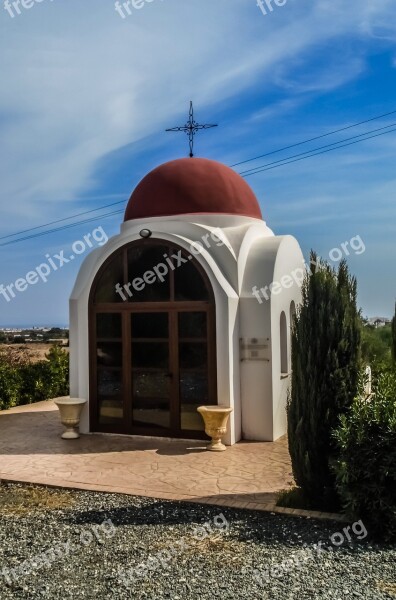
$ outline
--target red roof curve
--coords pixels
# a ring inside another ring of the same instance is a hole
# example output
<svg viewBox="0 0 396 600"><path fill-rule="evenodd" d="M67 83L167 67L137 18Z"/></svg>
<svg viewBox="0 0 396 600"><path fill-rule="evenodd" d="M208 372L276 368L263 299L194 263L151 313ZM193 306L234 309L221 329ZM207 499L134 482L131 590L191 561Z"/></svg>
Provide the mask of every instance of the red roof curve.
<svg viewBox="0 0 396 600"><path fill-rule="evenodd" d="M132 194L127 206L125 214L125 221L136 219L197 213L204 214L209 213L237 215L262 219L261 210L254 192L242 177L230 168L218 162L202 158L184 158L165 163L156 168L146 175L138 185Z"/></svg>

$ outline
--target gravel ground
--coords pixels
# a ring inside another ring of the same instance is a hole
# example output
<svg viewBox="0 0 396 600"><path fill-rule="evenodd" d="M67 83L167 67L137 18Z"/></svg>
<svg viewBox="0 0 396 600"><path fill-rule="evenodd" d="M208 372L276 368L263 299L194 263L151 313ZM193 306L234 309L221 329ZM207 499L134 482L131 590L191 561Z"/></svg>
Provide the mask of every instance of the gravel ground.
<svg viewBox="0 0 396 600"><path fill-rule="evenodd" d="M149 600L276 599L392 599L396 598L396 551L394 547L371 544L365 534L361 524L343 533L344 525L256 512L101 493L62 491L61 497L42 502L36 498L28 507L13 511L2 498L3 492L26 493L26 486L4 486L0 487L0 599L122 599L129 598ZM57 492L34 488L50 496Z"/></svg>

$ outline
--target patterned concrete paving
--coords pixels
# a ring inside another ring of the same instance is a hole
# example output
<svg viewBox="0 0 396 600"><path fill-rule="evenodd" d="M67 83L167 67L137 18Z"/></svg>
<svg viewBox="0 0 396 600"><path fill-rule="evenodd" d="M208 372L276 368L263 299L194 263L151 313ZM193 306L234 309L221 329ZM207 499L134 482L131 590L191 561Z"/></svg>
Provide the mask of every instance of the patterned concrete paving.
<svg viewBox="0 0 396 600"><path fill-rule="evenodd" d="M58 410L51 400L0 412L0 478L10 480L83 489L133 494L164 499L186 500L227 506L272 510L277 492L290 486L292 482L291 467L285 438L273 443L242 442L221 453L206 452L204 442L112 435L85 435L77 440L62 440L60 436L63 430L59 420Z"/></svg>

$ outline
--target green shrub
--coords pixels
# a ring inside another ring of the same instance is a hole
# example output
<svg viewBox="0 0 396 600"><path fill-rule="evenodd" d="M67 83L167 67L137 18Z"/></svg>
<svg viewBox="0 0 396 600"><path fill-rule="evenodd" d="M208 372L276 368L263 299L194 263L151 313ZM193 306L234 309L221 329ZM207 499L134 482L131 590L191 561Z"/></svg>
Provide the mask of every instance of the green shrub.
<svg viewBox="0 0 396 600"><path fill-rule="evenodd" d="M356 280L350 276L345 261L341 262L337 272L326 263L320 263L313 252L311 258L311 272L306 276L302 289L302 303L296 315L292 330L292 371L291 392L288 404L288 438L294 478L303 495L307 500L307 508L336 512L338 508L338 497L335 486L335 477L330 467L330 462L335 453L335 443L331 433L339 421L339 415L346 412L357 393L360 363L360 319L356 304Z"/></svg>
<svg viewBox="0 0 396 600"><path fill-rule="evenodd" d="M370 364L371 366L377 364L392 365L391 355L392 335L390 326L381 327L377 328L373 325L367 325L367 324L362 327L362 359L365 364Z"/></svg>
<svg viewBox="0 0 396 600"><path fill-rule="evenodd" d="M305 497L301 488L293 487L292 489L280 491L277 497L276 505L281 507L297 509L307 509L307 500Z"/></svg>
<svg viewBox="0 0 396 600"><path fill-rule="evenodd" d="M28 404L39 401L69 394L69 355L62 349L54 345L46 356L46 360L35 363L23 362L18 364L11 354L0 354L0 409L3 410L18 405Z"/></svg>
<svg viewBox="0 0 396 600"><path fill-rule="evenodd" d="M69 356L67 352L58 346L53 346L46 355L47 361L46 365L48 374L49 396L51 398L69 395Z"/></svg>
<svg viewBox="0 0 396 600"><path fill-rule="evenodd" d="M40 362L23 366L20 368L21 377L20 396L18 404L30 404L51 397L50 390L48 367L45 361L40 361Z"/></svg>
<svg viewBox="0 0 396 600"><path fill-rule="evenodd" d="M19 394L22 381L20 371L16 368L10 366L4 362L0 361L0 410L4 410L11 407L16 406L19 402Z"/></svg>
<svg viewBox="0 0 396 600"><path fill-rule="evenodd" d="M69 356L65 351L57 346L53 346L46 355L46 361L41 361L34 364L25 365L21 370L22 378L21 399L20 404L25 404L47 399L68 395L69 393Z"/></svg>
<svg viewBox="0 0 396 600"><path fill-rule="evenodd" d="M367 400L360 396L356 398L348 414L342 416L340 425L334 434L339 452L339 456L333 467L336 475L337 488L346 512L350 517L362 519L372 536L389 540L396 539L396 373L387 372L379 376L373 387L374 395Z"/></svg>

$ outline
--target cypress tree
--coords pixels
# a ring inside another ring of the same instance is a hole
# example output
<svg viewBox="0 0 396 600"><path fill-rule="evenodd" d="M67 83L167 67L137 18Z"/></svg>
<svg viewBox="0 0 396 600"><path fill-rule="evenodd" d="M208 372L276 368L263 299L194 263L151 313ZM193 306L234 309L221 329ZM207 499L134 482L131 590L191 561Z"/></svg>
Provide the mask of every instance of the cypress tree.
<svg viewBox="0 0 396 600"><path fill-rule="evenodd" d="M330 465L336 454L335 443L332 434L339 422L339 417L348 410L357 392L359 379L360 343L360 316L356 306L357 294L356 279L349 274L346 261L341 261L337 272L325 262L319 262L316 254L312 252L310 269L302 286L302 303L295 316L292 331L292 379L288 407L288 431L289 447L295 481L301 489L308 507L323 510L336 510L338 506L334 475Z"/></svg>

